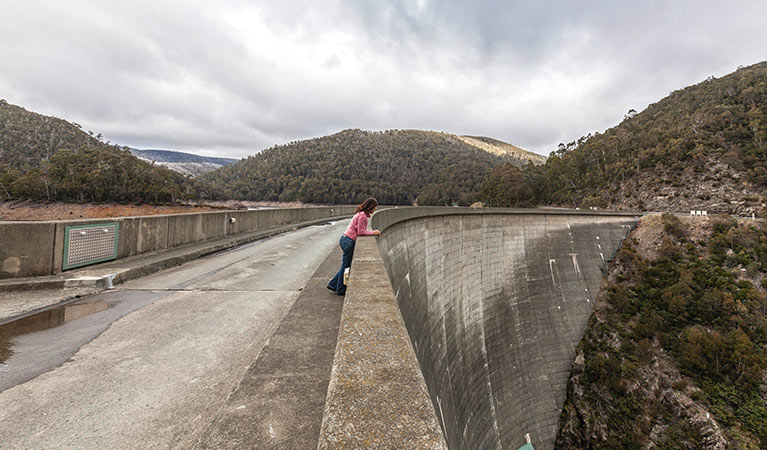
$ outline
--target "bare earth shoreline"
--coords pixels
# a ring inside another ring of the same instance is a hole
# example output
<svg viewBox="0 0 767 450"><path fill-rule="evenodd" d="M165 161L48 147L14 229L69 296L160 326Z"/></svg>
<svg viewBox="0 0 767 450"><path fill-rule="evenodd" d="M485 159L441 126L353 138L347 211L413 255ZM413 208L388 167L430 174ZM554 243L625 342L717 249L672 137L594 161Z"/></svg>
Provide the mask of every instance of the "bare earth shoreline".
<svg viewBox="0 0 767 450"><path fill-rule="evenodd" d="M254 202L244 201L219 201L202 204L153 205L117 204L87 204L52 202L46 203L24 201L15 201L11 202L0 202L0 221L34 221L80 219L118 217L147 215L192 213L230 209L241 209L265 207L300 207L305 205L298 203Z"/></svg>

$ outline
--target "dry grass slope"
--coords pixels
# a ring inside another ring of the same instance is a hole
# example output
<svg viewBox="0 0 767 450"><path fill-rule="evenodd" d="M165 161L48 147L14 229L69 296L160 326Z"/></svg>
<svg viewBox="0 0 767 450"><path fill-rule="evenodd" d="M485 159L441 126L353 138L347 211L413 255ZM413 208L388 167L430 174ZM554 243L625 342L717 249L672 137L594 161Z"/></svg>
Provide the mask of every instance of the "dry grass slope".
<svg viewBox="0 0 767 450"><path fill-rule="evenodd" d="M454 136L467 144L496 155L503 156L508 155L531 162L537 165L545 163L546 157L523 149L513 145L493 139L483 137L461 136Z"/></svg>

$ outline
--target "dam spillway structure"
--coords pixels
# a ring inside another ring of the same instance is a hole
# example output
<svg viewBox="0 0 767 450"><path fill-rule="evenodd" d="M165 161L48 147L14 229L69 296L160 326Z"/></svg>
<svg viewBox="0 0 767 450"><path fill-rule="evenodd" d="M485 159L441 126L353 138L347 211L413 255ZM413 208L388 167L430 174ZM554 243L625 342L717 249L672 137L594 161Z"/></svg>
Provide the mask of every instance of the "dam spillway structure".
<svg viewBox="0 0 767 450"><path fill-rule="evenodd" d="M437 417L448 446L453 449L517 449L523 445L528 434L536 450L553 449L575 350L585 331L602 280L605 261L610 259L639 218L639 214L556 210L477 209L460 208L404 208L378 211L371 224L382 231L378 246Z"/></svg>

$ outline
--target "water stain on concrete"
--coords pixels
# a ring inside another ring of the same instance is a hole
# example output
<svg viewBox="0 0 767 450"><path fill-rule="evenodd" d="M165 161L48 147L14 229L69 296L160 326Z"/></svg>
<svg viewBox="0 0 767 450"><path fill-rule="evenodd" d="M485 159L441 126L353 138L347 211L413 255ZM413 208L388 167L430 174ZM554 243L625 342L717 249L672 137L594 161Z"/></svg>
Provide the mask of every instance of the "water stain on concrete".
<svg viewBox="0 0 767 450"><path fill-rule="evenodd" d="M9 257L4 260L0 270L9 273L14 274L19 271L21 266L21 262L20 258L16 257Z"/></svg>

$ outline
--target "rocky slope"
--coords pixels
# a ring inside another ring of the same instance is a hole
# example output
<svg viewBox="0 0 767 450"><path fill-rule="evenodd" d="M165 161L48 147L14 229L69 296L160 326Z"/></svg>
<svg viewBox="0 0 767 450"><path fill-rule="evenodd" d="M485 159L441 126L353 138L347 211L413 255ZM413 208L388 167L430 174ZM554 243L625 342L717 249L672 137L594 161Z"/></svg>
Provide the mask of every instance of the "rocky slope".
<svg viewBox="0 0 767 450"><path fill-rule="evenodd" d="M586 334L578 346L557 439L557 448L624 448L755 449L767 447L767 292L762 284L767 274L767 223L747 220L736 221L726 216L707 219L656 215L643 218L619 252L599 295Z"/></svg>

